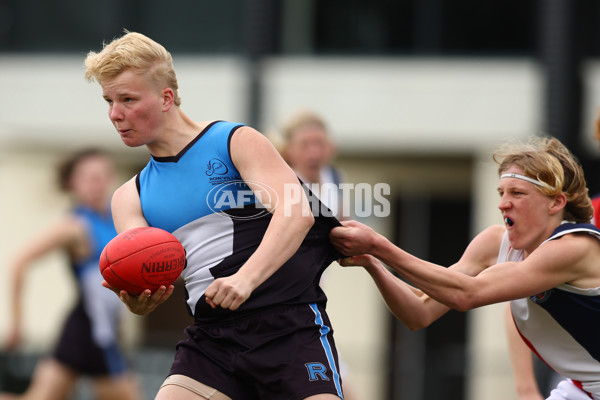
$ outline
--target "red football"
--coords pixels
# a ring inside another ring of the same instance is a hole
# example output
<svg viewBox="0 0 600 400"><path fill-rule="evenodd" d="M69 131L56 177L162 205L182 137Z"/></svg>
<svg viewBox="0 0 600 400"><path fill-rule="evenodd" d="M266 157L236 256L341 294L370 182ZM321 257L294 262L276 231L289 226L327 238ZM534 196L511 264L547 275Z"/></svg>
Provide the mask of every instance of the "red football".
<svg viewBox="0 0 600 400"><path fill-rule="evenodd" d="M168 286L176 280L186 265L186 256L184 248L176 237L164 230L152 227L139 227L122 232L110 241L102 251L99 262L100 270L104 279L112 286L124 290L133 295L139 295L143 290L148 289L154 291L162 285Z"/></svg>

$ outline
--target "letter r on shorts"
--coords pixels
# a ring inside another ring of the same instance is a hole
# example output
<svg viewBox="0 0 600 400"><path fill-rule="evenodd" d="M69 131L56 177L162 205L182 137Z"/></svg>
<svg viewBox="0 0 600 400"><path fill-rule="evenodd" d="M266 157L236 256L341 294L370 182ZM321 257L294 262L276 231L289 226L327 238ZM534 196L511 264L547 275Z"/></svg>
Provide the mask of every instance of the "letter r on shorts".
<svg viewBox="0 0 600 400"><path fill-rule="evenodd" d="M315 362L313 363L309 363L305 364L308 371L310 381L315 381L320 379L323 380L329 381L329 379L326 374L327 370L327 369L324 365L320 363Z"/></svg>

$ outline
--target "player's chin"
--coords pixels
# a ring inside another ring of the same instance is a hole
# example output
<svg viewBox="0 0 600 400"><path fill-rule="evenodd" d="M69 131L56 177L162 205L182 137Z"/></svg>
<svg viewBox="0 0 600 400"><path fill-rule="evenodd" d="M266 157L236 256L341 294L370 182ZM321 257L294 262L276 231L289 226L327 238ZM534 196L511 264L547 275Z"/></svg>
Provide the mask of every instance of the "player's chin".
<svg viewBox="0 0 600 400"><path fill-rule="evenodd" d="M131 147L139 147L145 145L145 143L138 140L133 139L124 137L121 137L122 141L126 146Z"/></svg>

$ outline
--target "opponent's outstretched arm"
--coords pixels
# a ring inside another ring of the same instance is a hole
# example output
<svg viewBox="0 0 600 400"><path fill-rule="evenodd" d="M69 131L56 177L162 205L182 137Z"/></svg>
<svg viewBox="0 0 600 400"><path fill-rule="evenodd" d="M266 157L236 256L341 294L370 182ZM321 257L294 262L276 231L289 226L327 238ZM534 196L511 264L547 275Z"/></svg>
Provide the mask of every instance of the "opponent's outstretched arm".
<svg viewBox="0 0 600 400"><path fill-rule="evenodd" d="M524 261L495 264L502 232L504 228L500 226L489 227L477 236L469 245L457 265L465 265L459 270L455 268L446 268L420 259L402 250L369 228L352 220L331 232L332 242L342 253L352 255L371 254L382 261L410 282L433 298L451 308L464 311L484 305L525 297L539 293L564 283L580 278L591 261L589 257L597 252L595 238L580 236L568 235L559 240L548 242L543 247L529 255ZM471 271L482 271L476 274Z"/></svg>
<svg viewBox="0 0 600 400"><path fill-rule="evenodd" d="M360 255L345 258L339 261L342 266L349 266L354 265L363 266L373 279L391 312L412 331L428 326L447 312L450 308L432 298L421 290L411 285L393 274L380 260L370 255ZM484 248L479 245L483 242L499 246L504 230L503 226L495 226L474 239L473 244L469 246L459 261L449 268L458 272L472 276L479 274L485 267L490 265L496 260L497 250L483 252ZM332 243L344 251L356 252L369 250L365 247L356 247L352 244L349 248L346 236L347 232L340 228L335 228L331 235ZM344 222L344 226L365 230L370 234L377 234L369 228L353 221ZM346 247L339 247L344 241Z"/></svg>

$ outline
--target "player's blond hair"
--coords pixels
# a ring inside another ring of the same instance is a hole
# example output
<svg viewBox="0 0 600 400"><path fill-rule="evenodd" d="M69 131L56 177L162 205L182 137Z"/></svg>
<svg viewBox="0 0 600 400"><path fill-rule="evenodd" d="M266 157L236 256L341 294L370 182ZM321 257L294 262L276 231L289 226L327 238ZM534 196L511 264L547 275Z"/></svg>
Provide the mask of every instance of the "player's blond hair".
<svg viewBox="0 0 600 400"><path fill-rule="evenodd" d="M523 144L507 143L495 152L493 156L494 161L499 164L498 172L501 174L512 166L520 168L526 176L537 180L543 184L535 187L543 194L550 197L563 192L567 199L564 219L576 222L590 223L593 213L593 209L585 179L583 169L573 154L557 139L548 137L531 137L527 143Z"/></svg>
<svg viewBox="0 0 600 400"><path fill-rule="evenodd" d="M282 136L286 143L290 141L293 135L300 129L309 126L317 126L324 130L323 131L327 132L327 126L323 119L315 113L310 111L302 110L295 113L287 122L282 129Z"/></svg>
<svg viewBox="0 0 600 400"><path fill-rule="evenodd" d="M90 51L85 60L86 71L85 76L88 81L96 81L100 83L105 80L113 78L127 70L133 70L144 75L160 88L169 87L174 91L174 105L180 106L181 100L178 94L178 85L171 54L161 45L144 35L139 33L126 31L125 35L107 44L105 43L102 50L98 53Z"/></svg>

